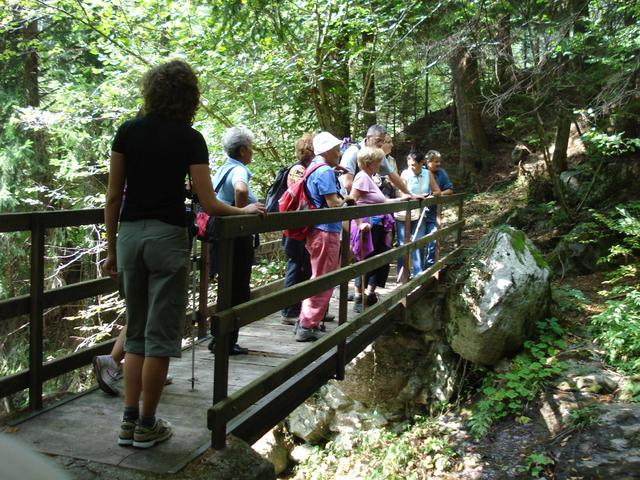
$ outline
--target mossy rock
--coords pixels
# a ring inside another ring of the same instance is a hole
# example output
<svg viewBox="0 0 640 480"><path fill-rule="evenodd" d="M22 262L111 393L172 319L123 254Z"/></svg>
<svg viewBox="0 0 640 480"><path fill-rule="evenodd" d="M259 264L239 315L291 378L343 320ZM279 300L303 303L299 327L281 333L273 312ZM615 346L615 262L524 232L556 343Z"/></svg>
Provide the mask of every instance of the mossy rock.
<svg viewBox="0 0 640 480"><path fill-rule="evenodd" d="M549 268L542 255L523 232L507 226L501 226L488 233L467 256L455 279L454 284L447 297L445 312L445 328L448 339L454 351L464 358L483 365L494 365L503 357L517 353L521 348L524 341L530 334L536 321L545 317L550 304Z"/></svg>

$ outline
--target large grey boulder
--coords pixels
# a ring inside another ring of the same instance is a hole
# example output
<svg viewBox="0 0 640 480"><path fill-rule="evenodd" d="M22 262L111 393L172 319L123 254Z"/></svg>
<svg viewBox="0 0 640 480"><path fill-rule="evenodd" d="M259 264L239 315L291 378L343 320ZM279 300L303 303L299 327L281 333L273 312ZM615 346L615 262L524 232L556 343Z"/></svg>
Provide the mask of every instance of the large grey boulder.
<svg viewBox="0 0 640 480"><path fill-rule="evenodd" d="M523 232L507 226L501 226L487 234L467 257L464 264L458 273L448 294L445 309L446 334L452 349L462 357L475 363L492 366L505 356L517 353L521 348L525 339L532 333L535 322L546 315L550 302L549 268L541 254Z"/></svg>

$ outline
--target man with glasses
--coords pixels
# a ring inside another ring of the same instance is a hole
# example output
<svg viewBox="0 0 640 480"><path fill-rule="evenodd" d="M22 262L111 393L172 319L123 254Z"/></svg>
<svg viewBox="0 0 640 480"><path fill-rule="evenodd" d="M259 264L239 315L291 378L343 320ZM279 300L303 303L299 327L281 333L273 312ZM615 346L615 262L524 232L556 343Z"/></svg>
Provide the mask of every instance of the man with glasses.
<svg viewBox="0 0 640 480"><path fill-rule="evenodd" d="M340 165L345 172L340 177L341 182L347 194L350 193L353 180L357 171L357 154L361 147L365 146L383 148L387 134L385 127L375 124L368 128L366 136L359 145L352 145L343 153ZM409 197L413 196L397 172L395 167L390 161L387 154L380 165L379 176L386 176L398 189Z"/></svg>

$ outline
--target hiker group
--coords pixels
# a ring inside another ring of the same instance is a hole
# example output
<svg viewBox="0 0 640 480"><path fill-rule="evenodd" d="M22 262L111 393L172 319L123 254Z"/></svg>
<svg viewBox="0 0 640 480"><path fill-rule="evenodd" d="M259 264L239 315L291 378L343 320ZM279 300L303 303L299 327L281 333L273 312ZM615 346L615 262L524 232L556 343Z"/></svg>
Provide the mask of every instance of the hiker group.
<svg viewBox="0 0 640 480"><path fill-rule="evenodd" d="M281 169L266 198L267 210L275 211L276 200L279 196L278 211L331 208L347 205L361 205L452 194L453 186L446 172L441 167L442 158L438 151L430 150L426 156L419 152L411 152L407 159L408 168L399 175L391 151L393 146L392 139L383 126L374 124L368 128L365 138L359 143L350 144L348 139L341 140L328 132L321 132L316 135L304 134L295 144L297 162L290 167ZM285 288L332 271L339 268L341 221L284 231L283 246L288 259L285 277ZM410 231L406 233L406 212L379 215L351 220L350 243L353 257L358 261L384 252L392 248L395 231L399 245L434 232L437 228L435 206L411 212ZM317 340L322 321L334 320L327 312L333 290L329 289L282 310L282 323L295 326L295 341L302 342ZM375 290L385 286L391 267L387 264L366 273L363 286L360 275L354 279L355 288L353 309L357 313L362 312L363 304L372 305L379 301ZM412 275L418 275L435 262L435 240L423 248L414 250L412 258ZM399 269L404 262L400 258Z"/></svg>

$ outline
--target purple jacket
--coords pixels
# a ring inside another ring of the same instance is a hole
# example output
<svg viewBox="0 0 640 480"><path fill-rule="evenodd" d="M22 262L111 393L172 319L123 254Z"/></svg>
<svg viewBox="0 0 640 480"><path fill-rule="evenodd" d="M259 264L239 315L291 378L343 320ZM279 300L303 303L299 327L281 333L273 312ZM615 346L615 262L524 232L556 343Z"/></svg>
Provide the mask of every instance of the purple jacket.
<svg viewBox="0 0 640 480"><path fill-rule="evenodd" d="M374 249L371 233L370 231L365 231L363 237L363 243L364 257L362 257L360 247L360 235L361 233L354 219L353 221L352 219L350 227L350 247L356 261L359 261L370 256ZM373 217L365 217L359 220L372 225L377 224L382 224L386 234L384 238L384 243L390 249L392 245L392 233L395 220L392 214L386 214Z"/></svg>

